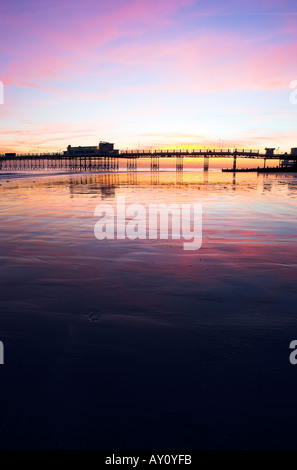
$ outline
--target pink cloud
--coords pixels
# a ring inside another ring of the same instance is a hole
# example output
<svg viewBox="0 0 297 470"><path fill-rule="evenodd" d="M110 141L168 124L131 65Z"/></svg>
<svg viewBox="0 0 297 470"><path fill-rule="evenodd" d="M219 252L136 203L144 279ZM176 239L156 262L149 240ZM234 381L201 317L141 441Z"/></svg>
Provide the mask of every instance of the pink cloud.
<svg viewBox="0 0 297 470"><path fill-rule="evenodd" d="M175 90L187 85L189 91L213 89L252 88L283 88L288 83L288 75L293 73L292 59L296 51L295 42L281 44L276 46L267 41L267 34L257 38L246 38L238 33L228 31L213 33L198 29L196 33L183 33L181 37L165 39L160 36L150 35L150 31L161 31L169 25L179 23L174 14L181 8L191 5L194 1L186 0L157 0L153 2L145 0L123 2L120 7L101 12L96 2L89 1L88 6L93 8L92 13L81 11L82 17L73 15L66 19L63 27L51 19L48 23L45 19L40 23L26 14L19 15L14 21L10 18L13 38L9 37L5 47L11 55L1 77L6 85L45 87L49 91L67 99L67 95L95 99L100 99L100 93L61 91L48 82L70 80L74 77L97 76L101 79L107 72L102 70L102 65L109 64L116 68L110 73L121 78L121 73L129 73L129 67L149 67L152 75L158 76L160 83L146 88L153 90L160 89ZM19 30L24 40L17 48L14 38ZM117 86L111 94L116 95L118 91L129 91L129 86ZM264 0L257 3L260 9L268 9L268 3ZM133 89L145 89L141 83ZM225 2L229 9L233 2ZM63 2L65 8L68 2ZM31 39L38 38L37 42Z"/></svg>
<svg viewBox="0 0 297 470"><path fill-rule="evenodd" d="M79 76L84 75L97 66L112 57L112 45L114 41L132 39L142 35L148 30L155 30L171 24L171 15L180 7L190 4L191 0L158 0L153 2L146 0L134 0L129 2L124 2L120 7L101 13L96 2L88 1L88 7L93 6L93 11L82 11L80 16L66 17L62 26L60 23L56 24L56 4L54 19L43 19L38 21L28 13L23 13L13 18L7 15L2 20L7 30L7 35L5 43L5 51L11 55L2 75L6 84L18 84L20 80L61 79L69 77L74 74ZM64 8L68 2L63 2Z"/></svg>
<svg viewBox="0 0 297 470"><path fill-rule="evenodd" d="M207 28L200 25L199 16L208 15L233 14L240 9L234 0L221 3L209 10L208 2L196 2L188 0L145 0L98 2L94 0L87 0L84 7L83 2L63 0L63 2L34 2L35 8L15 15L3 14L0 19L5 36L5 44L0 42L0 50L3 55L1 79L7 87L11 85L30 89L28 95L34 99L30 106L19 90L14 89L7 95L11 100L8 106L0 106L0 116L11 120L15 117L16 126L24 126L25 131L1 130L6 140L11 136L19 137L14 142L16 146L21 146L27 131L28 145L63 144L80 134L83 139L97 135L94 123L88 123L92 131L88 132L86 123L66 126L60 123L52 127L48 122L43 126L32 122L26 127L24 121L32 116L27 110L35 107L37 115L40 107L55 104L67 111L67 103L118 101L131 96L139 110L129 110L129 118L137 121L137 114L143 105L141 98L155 98L154 106L146 110L148 116L167 114L156 97L174 96L179 97L222 90L287 90L291 80L296 79L294 60L297 51L295 18L281 17L277 31L270 29L259 29L255 34L230 28ZM271 8L280 6L278 1L269 2L253 0L243 8L270 15ZM181 26L179 13L194 5L193 12L197 25L188 30ZM41 109L38 118L47 121L46 113ZM265 121L270 117L259 117L258 123ZM253 122L248 118L244 124L248 126ZM17 103L19 95L24 103ZM79 134L79 127L85 130ZM32 92L36 89L36 99ZM108 126L101 131L108 131Z"/></svg>

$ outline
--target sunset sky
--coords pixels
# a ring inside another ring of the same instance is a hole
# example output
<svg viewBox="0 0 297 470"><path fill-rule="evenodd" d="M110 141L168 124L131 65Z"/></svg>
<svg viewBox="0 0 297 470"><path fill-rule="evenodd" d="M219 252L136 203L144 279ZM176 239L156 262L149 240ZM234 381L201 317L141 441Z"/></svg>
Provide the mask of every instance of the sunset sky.
<svg viewBox="0 0 297 470"><path fill-rule="evenodd" d="M96 145L100 139L115 142L115 148L198 147L237 147L260 148L271 146L286 150L297 145L297 105L290 103L290 83L297 78L297 3L291 0L142 0L10 0L0 2L0 79L4 85L4 104L0 105L1 151L40 151L64 149L68 145Z"/></svg>

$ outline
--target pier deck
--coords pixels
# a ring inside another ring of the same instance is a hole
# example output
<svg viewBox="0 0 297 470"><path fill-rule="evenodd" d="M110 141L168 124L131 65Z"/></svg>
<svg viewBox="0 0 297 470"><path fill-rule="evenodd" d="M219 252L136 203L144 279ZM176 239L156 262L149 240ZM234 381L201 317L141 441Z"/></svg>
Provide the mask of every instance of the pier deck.
<svg viewBox="0 0 297 470"><path fill-rule="evenodd" d="M151 162L151 171L159 170L160 159L165 158L175 158L176 162L176 171L183 170L183 162L184 158L204 158L204 170L207 171L209 166L209 160L213 158L233 158L233 170L235 171L238 158L260 159L264 161L264 167L265 169L267 160L279 160L279 167L282 162L288 160L297 162L297 155L293 155L286 153L265 153L258 150L236 149L235 150L227 149L174 150L129 150L110 153L96 153L81 155L64 152L51 153L5 154L0 155L0 171L15 170L25 171L36 170L43 170L104 171L117 171L119 168L119 162L122 158L127 160L127 170L132 171L137 170L137 159L150 158Z"/></svg>

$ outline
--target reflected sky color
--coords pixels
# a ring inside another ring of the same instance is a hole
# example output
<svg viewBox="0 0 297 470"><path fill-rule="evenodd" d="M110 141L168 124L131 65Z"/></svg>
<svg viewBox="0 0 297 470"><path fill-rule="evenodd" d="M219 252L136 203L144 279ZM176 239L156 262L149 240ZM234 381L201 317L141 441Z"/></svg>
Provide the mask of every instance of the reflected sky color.
<svg viewBox="0 0 297 470"><path fill-rule="evenodd" d="M0 285L1 339L4 343L7 363L1 371L0 444L1 448L140 449L295 448L296 370L289 362L289 343L296 338L296 312L297 180L295 175L258 175L251 173L193 172L142 172L131 173L63 175L18 177L12 174L2 175L0 190ZM117 196L125 196L127 203L201 203L203 207L203 247L196 251L183 251L182 240L97 240L94 235L94 208L101 202L115 205Z"/></svg>
<svg viewBox="0 0 297 470"><path fill-rule="evenodd" d="M178 258L199 257L199 252L191 254L180 252L181 241L129 240L99 241L94 238L94 225L98 218L94 217L95 207L102 202L110 204L116 213L117 196L125 196L126 204L143 204L145 208L156 202L168 204L199 203L203 205L203 250L217 251L218 245L229 246L228 250L238 249L234 245L244 246L271 245L279 246L296 243L296 229L297 181L295 175L258 175L254 173L222 173L218 171L200 172L147 172L142 171L130 173L90 174L45 177L40 175L19 180L10 175L3 178L0 190L1 199L2 235L10 245L14 254L18 248L18 239L34 250L39 246L52 250L57 248L59 255L77 244L82 244L81 248L86 249L95 256L106 250L121 249L132 253L136 250L141 259L146 250L151 254L169 251ZM166 263L166 256L162 257L162 262Z"/></svg>
<svg viewBox="0 0 297 470"><path fill-rule="evenodd" d="M95 299L99 292L106 300L106 314L111 315L110 302L124 303L131 315L131 303L136 302L142 312L143 296L153 289L156 281L161 284L157 290L170 289L172 296L176 289L196 292L198 278L201 289L216 297L213 282L218 281L228 303L233 284L239 283L244 288L254 284L256 277L259 281L258 289L273 275L271 281L275 282L276 277L281 286L286 282L285 292L268 288L267 295L272 296L277 295L281 303L285 295L297 295L293 283L296 273L294 262L297 238L296 208L297 204L297 181L294 175L279 175L233 174L211 171L207 172L139 172L96 175L86 174L82 175L42 177L38 176L25 179L2 179L0 190L1 240L1 280L13 294L13 300L5 292L1 302L4 309L24 301L23 295L31 297L33 289L39 286L41 295L46 294L41 306L39 296L30 299L38 310L60 311L62 305L68 305L70 294L76 296L74 285L80 285L85 294ZM98 218L94 216L95 207L102 202L110 204L116 213L117 196L125 196L127 205L133 203L143 204L147 208L150 203L180 204L187 203L201 203L203 208L203 240L201 249L193 252L183 251L183 240L97 240L94 236L94 227ZM71 302L71 306L81 314L90 307L84 295L81 300ZM109 298L115 283L120 285L116 298ZM159 310L154 300L151 313ZM15 287L19 282L21 289L16 291ZM105 286L102 292L101 280Z"/></svg>
<svg viewBox="0 0 297 470"><path fill-rule="evenodd" d="M68 145L96 145L100 139L113 141L120 148L190 147L195 146L263 148L267 146L280 147L284 150L296 146L296 107L289 102L291 80L297 79L294 58L296 54L297 16L296 3L291 0L228 1L182 0L114 0L107 2L91 0L81 1L12 0L0 4L0 80L4 83L5 99L0 108L1 151L38 151L63 149Z"/></svg>

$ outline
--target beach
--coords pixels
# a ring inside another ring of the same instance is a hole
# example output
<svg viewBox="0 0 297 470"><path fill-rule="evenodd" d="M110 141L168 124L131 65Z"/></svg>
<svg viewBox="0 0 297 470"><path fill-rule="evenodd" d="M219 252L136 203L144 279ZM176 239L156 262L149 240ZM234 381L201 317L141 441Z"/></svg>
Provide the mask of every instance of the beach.
<svg viewBox="0 0 297 470"><path fill-rule="evenodd" d="M289 448L295 446L294 434L296 370L289 360L291 341L297 339L296 304L297 181L294 175L265 177L247 173L236 175L199 171L180 174L173 172L150 173L34 175L18 178L11 174L2 176L0 191L0 280L1 339L5 352L5 364L1 366L1 399L0 447L10 449L169 449ZM203 243L199 250L184 251L182 240L99 240L94 237L95 207L104 202L114 206L117 196L125 196L127 203L200 203L203 209Z"/></svg>

